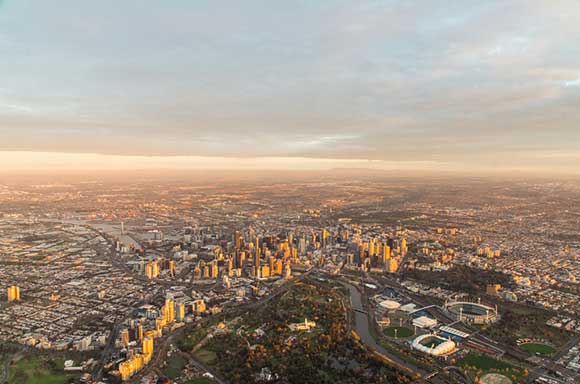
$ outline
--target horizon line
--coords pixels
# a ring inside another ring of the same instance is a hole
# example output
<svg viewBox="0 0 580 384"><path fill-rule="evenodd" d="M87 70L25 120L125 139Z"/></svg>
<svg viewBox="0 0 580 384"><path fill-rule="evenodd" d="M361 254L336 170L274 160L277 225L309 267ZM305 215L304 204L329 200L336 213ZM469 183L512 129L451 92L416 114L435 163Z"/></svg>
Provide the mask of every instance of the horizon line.
<svg viewBox="0 0 580 384"><path fill-rule="evenodd" d="M4 174L41 172L62 173L113 171L174 171L326 171L340 170L406 172L442 174L474 174L492 175L519 174L562 177L571 176L580 176L580 170L555 169L551 167L475 166L469 164L432 160L389 160L304 157L270 156L242 157L215 156L159 155L118 155L95 153L82 153L35 151L8 151L0 150L0 173Z"/></svg>

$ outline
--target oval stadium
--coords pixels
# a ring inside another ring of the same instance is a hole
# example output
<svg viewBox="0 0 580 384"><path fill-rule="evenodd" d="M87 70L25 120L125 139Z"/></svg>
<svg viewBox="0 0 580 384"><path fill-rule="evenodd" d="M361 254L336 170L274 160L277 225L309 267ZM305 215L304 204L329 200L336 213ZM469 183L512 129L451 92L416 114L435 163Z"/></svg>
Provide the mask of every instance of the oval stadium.
<svg viewBox="0 0 580 384"><path fill-rule="evenodd" d="M412 347L417 350L430 355L436 356L440 356L448 354L454 351L456 346L454 342L450 340L444 338L433 334L423 334L414 339L412 343Z"/></svg>
<svg viewBox="0 0 580 384"><path fill-rule="evenodd" d="M454 316L458 320L475 324L486 324L495 322L498 318L497 309L480 303L468 302L451 302L445 304L446 310Z"/></svg>

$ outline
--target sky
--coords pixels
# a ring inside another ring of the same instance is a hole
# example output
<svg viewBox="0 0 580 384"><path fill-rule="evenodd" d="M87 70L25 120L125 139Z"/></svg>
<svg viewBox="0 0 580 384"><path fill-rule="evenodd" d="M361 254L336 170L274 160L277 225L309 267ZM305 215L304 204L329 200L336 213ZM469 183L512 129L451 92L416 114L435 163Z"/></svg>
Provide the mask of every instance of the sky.
<svg viewBox="0 0 580 384"><path fill-rule="evenodd" d="M359 167L398 169L517 170L580 174L580 3L576 0L464 0L458 1L337 0L231 1L65 0L0 0L0 169L90 167L308 168Z"/></svg>

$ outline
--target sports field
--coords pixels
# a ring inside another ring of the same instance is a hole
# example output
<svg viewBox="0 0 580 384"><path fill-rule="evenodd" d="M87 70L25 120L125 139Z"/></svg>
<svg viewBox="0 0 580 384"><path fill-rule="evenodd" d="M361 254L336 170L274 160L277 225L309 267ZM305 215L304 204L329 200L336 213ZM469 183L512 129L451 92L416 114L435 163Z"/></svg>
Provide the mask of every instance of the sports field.
<svg viewBox="0 0 580 384"><path fill-rule="evenodd" d="M392 326L385 328L384 332L384 334L390 337L395 337L395 329L396 331L396 336L399 338L404 338L409 337L413 335L413 330L409 328L405 327L401 327Z"/></svg>
<svg viewBox="0 0 580 384"><path fill-rule="evenodd" d="M500 374L494 373L490 373L485 375L479 380L483 384L512 384L512 380L505 376Z"/></svg>
<svg viewBox="0 0 580 384"><path fill-rule="evenodd" d="M493 358L483 354L475 353L470 353L466 356L460 362L460 366L474 367L477 369L485 370L483 371L494 369L500 370L513 368L513 366L509 364Z"/></svg>
<svg viewBox="0 0 580 384"><path fill-rule="evenodd" d="M533 353L537 353L543 355L550 355L554 353L556 349L549 345L541 343L536 343L532 342L530 343L525 343L521 345L520 344L520 348L528 352Z"/></svg>
<svg viewBox="0 0 580 384"><path fill-rule="evenodd" d="M421 345L425 346L429 348L434 348L446 341L447 340L436 337L430 337L421 341Z"/></svg>

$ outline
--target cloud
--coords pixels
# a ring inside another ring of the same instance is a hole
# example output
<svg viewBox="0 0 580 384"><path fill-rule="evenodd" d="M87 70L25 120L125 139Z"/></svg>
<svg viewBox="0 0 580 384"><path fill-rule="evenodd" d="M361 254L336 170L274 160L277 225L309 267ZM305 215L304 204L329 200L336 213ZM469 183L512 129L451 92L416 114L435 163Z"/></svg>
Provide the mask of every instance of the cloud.
<svg viewBox="0 0 580 384"><path fill-rule="evenodd" d="M578 79L567 81L565 83L565 87L580 87L580 77L576 78Z"/></svg>
<svg viewBox="0 0 580 384"><path fill-rule="evenodd" d="M532 144L554 152L580 143L578 99L578 66L580 31L580 4L574 0L554 2L526 1L445 2L391 1L324 2L296 1L268 3L249 1L242 6L224 6L218 2L105 1L82 3L66 0L57 9L49 1L7 2L0 13L0 83L9 93L0 91L0 149L99 153L121 155L276 157L367 159L386 161L431 161L479 164L487 152L501 156Z"/></svg>
<svg viewBox="0 0 580 384"><path fill-rule="evenodd" d="M1 102L0 100L0 110L5 109L10 111L21 112L28 114L30 113L34 113L34 109L29 106L25 105L9 103Z"/></svg>

